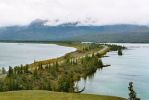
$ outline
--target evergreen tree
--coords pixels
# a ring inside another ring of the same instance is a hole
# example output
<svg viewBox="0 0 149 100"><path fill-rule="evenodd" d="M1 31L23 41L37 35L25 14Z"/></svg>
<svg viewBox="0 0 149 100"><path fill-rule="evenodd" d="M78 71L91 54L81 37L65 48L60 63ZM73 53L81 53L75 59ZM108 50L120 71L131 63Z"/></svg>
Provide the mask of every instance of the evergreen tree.
<svg viewBox="0 0 149 100"><path fill-rule="evenodd" d="M13 74L13 70L11 66L9 66L8 75L6 76L11 77Z"/></svg>
<svg viewBox="0 0 149 100"><path fill-rule="evenodd" d="M118 49L118 55L120 56L124 55L123 54L121 49Z"/></svg>
<svg viewBox="0 0 149 100"><path fill-rule="evenodd" d="M103 65L103 63L101 59L99 59L98 64L98 65L102 67Z"/></svg>
<svg viewBox="0 0 149 100"><path fill-rule="evenodd" d="M72 75L71 75L66 74L62 75L60 79L58 81L58 90L62 92L72 92L73 90L73 86L74 86L73 82Z"/></svg>
<svg viewBox="0 0 149 100"><path fill-rule="evenodd" d="M37 77L38 73L38 71L36 67L33 73L34 77Z"/></svg>
<svg viewBox="0 0 149 100"><path fill-rule="evenodd" d="M29 71L29 67L28 63L25 67L25 73L28 73Z"/></svg>
<svg viewBox="0 0 149 100"><path fill-rule="evenodd" d="M6 74L6 71L4 67L2 67L2 74Z"/></svg>

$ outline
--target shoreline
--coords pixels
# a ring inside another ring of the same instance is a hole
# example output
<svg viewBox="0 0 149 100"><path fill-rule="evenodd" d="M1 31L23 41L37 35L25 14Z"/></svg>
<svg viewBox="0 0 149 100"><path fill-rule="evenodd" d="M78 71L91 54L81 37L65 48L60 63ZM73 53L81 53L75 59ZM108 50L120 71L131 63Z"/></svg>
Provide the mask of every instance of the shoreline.
<svg viewBox="0 0 149 100"><path fill-rule="evenodd" d="M64 51L66 52L62 54L60 52L59 54L52 57L53 56L49 57L51 56L47 57L43 58L45 57L40 58L40 56L38 59L38 57L34 59L33 58L30 62L29 60L28 63L17 63L16 64L12 66L13 65L1 66L0 67L1 69L2 67L6 68L8 71L8 67L11 66L11 67L20 66L22 64L22 65L31 64L35 61L43 61L51 59L56 59L65 55L68 53L70 53L75 51L78 49L71 47L66 46L55 44L57 43L53 44L55 43L30 43L32 42L28 43L23 43L13 42L9 43L5 42L0 42L0 44L4 45L2 44L6 45L4 44L8 45L6 44L10 45L8 44L12 45L10 44L15 45L30 45L28 46L32 45L36 45L34 46L38 45L41 46L39 45L43 46L41 45L45 46L44 45L48 47L52 46L56 46L57 49L59 49L59 47L62 48L66 48L68 52ZM47 50L50 49L49 47Z"/></svg>
<svg viewBox="0 0 149 100"><path fill-rule="evenodd" d="M37 62L42 63L46 63L47 61L51 61L52 60L56 61L60 59L61 61L61 59L65 59L65 56L70 55L74 53L74 54L77 53L77 52L80 48L77 46L72 45L72 44L63 43L57 42L59 43L55 43L55 45L66 47L71 47L76 49L76 50L65 54L62 56L54 58L50 58L45 60L40 60L36 62L39 63ZM101 58L108 52L109 52L110 48L106 46L104 47L106 48L104 48L99 51L98 51L92 53L98 54L96 53L101 53L102 57ZM91 53L87 54L87 55L91 56ZM84 56L78 58L80 58L85 57L86 53ZM30 63L32 64L28 64L31 65L35 63ZM81 44L80 41L79 44ZM50 42L49 44L51 44ZM77 43L78 45L78 42Z"/></svg>
<svg viewBox="0 0 149 100"><path fill-rule="evenodd" d="M57 45L66 47L71 47L76 48L76 50L72 52L68 53L67 53L64 55L60 57L50 59L39 61L36 62L37 63L42 63L43 65L46 64L47 61L50 61L53 60L51 61L55 60L56 61L60 59L61 62L61 59L65 59L63 58L68 55L72 55L73 53L77 53L77 52L80 48L80 47L75 45L69 44L65 43L67 44L63 43L54 43ZM109 47L103 47L100 51L100 52L96 50L94 51L97 51L92 53L98 54L96 53L101 53L102 56L106 54L108 51L109 53L110 48L109 50ZM35 62L34 63L28 65L31 66L33 65L34 66ZM81 58L85 56L81 56L80 58ZM90 55L88 52L87 54ZM47 43L50 44L52 43ZM70 45L71 45L72 46L70 46ZM59 63L59 62L58 61L58 63ZM87 95L88 95L88 94L87 93ZM116 96L115 95L115 97L116 97ZM85 54L85 55L86 55L86 54Z"/></svg>
<svg viewBox="0 0 149 100"><path fill-rule="evenodd" d="M43 44L50 43L59 43L64 42L64 43L68 42L66 43L71 42L80 42L81 44L82 41L66 41L68 40L64 41L66 40L62 41L61 40L59 41L50 41L46 40L48 41L44 40L46 41L42 40L41 41L39 40L32 40L34 41L30 40L0 40L0 43L4 42L2 43L45 43ZM137 43L142 44L149 44L149 42L103 42L89 41L83 41L85 43L102 43L100 44L108 43L106 44L111 43L126 43L139 44Z"/></svg>

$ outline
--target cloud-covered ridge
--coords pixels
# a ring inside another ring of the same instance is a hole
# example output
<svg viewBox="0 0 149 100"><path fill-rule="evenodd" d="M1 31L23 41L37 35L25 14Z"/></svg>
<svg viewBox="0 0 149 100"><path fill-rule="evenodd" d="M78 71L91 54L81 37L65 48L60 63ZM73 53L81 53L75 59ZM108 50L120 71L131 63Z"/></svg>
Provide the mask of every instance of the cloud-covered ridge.
<svg viewBox="0 0 149 100"><path fill-rule="evenodd" d="M44 19L49 20L48 24L53 24L56 22L62 23L69 22L74 22L78 21L82 23L83 24L94 24L98 25L109 24L121 24L119 23L128 24L148 24L149 22L149 0L0 0L0 15L1 13L0 20L0 26L19 25L24 25L28 24L32 21L39 18L40 19Z"/></svg>

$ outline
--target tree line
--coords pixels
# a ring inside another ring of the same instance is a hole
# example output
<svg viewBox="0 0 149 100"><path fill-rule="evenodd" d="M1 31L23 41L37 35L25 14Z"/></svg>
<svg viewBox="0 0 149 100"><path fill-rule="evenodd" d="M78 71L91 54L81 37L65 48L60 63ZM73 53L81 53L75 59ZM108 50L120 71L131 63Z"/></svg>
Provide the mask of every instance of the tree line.
<svg viewBox="0 0 149 100"><path fill-rule="evenodd" d="M7 75L6 76L6 77L0 79L0 91L5 91L24 90L47 90L51 91L70 92L75 92L74 82L76 82L80 80L80 78L84 78L85 79L90 75L94 74L98 68L102 68L103 66L102 59L101 61L102 54L96 54L93 52L92 51L92 56L85 55L85 57L75 58L77 57L72 56L72 54L65 55L64 57L50 60L48 60L45 62L43 62L41 61L37 62L35 60L33 64L22 65L14 67L11 67L11 65L6 73L6 71L3 67L2 69L2 73ZM100 45L96 44L90 44L92 45L81 46L80 50L76 51L76 54L82 54L82 53L90 51L94 49L100 49L101 47ZM112 46L111 45L112 50L118 49L120 47Z"/></svg>

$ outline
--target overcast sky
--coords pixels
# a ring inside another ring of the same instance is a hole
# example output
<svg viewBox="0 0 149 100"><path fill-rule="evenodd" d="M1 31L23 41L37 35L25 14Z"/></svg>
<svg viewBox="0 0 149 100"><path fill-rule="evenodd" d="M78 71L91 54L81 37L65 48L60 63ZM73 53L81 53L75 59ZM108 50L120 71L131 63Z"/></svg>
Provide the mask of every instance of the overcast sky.
<svg viewBox="0 0 149 100"><path fill-rule="evenodd" d="M84 22L88 20L91 20L87 23L93 23L101 25L106 24L118 24L122 23L127 24L149 24L149 0L0 0L0 26L17 25L22 25L27 24L33 20L38 18L43 19L47 19L51 21L58 19L63 22L71 21L75 21L78 20Z"/></svg>

